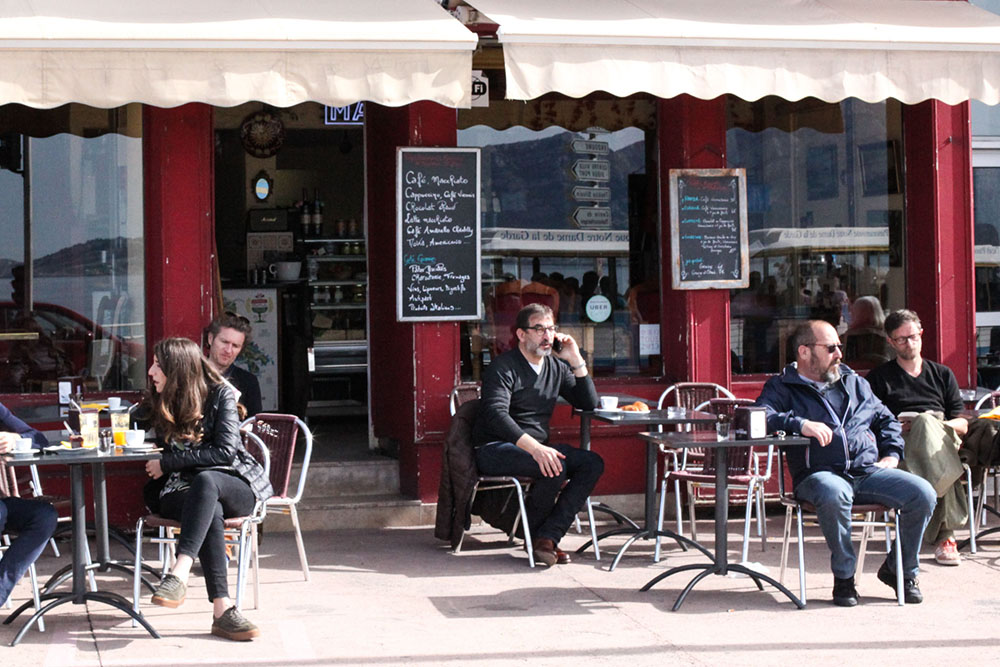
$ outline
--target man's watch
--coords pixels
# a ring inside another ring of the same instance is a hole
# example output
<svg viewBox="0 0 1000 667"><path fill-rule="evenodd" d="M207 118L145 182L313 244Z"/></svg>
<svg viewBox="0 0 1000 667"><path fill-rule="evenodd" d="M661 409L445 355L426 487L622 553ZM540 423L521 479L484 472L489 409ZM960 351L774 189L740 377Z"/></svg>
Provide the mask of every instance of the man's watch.
<svg viewBox="0 0 1000 667"><path fill-rule="evenodd" d="M569 369L573 372L582 368L586 366L586 363L587 362L583 361L579 364L574 366L572 364Z"/></svg>

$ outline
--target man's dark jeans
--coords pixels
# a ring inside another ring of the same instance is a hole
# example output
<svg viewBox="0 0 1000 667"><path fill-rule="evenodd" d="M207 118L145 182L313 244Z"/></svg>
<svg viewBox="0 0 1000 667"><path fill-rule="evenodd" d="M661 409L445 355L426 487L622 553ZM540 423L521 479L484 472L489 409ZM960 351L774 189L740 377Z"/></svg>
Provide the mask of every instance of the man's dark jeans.
<svg viewBox="0 0 1000 667"><path fill-rule="evenodd" d="M573 522L576 515L582 508L604 470L604 463L599 455L565 444L549 445L567 457L561 461L563 467L561 474L555 477L545 477L532 456L512 443L489 443L476 449L476 462L480 475L507 475L534 479L526 504L530 530L533 539L548 538L558 543Z"/></svg>
<svg viewBox="0 0 1000 667"><path fill-rule="evenodd" d="M0 559L0 604L6 601L11 592L30 565L36 560L55 531L58 516L56 511L51 504L39 501L12 497L0 499L0 532L16 532L16 538Z"/></svg>

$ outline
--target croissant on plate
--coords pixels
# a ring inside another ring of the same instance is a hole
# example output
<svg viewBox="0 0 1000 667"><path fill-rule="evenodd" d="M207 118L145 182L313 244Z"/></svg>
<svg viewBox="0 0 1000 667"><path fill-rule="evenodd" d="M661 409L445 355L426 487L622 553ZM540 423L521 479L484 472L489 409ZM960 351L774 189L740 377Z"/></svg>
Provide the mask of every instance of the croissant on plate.
<svg viewBox="0 0 1000 667"><path fill-rule="evenodd" d="M637 401L631 404L626 405L621 408L623 411L638 412L649 412L649 406L641 401Z"/></svg>

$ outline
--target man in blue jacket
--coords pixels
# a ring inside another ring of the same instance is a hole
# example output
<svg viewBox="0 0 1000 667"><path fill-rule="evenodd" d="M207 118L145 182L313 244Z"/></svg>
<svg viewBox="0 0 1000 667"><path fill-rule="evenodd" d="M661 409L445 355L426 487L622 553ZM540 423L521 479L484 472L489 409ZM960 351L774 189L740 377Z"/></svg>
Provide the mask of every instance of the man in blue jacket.
<svg viewBox="0 0 1000 667"><path fill-rule="evenodd" d="M792 474L796 497L815 506L821 528L831 553L831 568L834 574L833 603L842 606L855 606L859 600L854 582L856 558L851 541L851 503L879 503L899 510L905 603L920 603L923 598L917 583L919 549L923 534L937 500L932 486L916 475L897 469L904 446L899 422L871 390L867 381L841 363L843 347L835 328L826 322L813 320L798 326L792 339L797 360L767 382L756 404L766 408L768 430L801 434L813 440L808 447L789 447L785 456ZM878 578L889 587L896 588L895 553L890 553L878 571Z"/></svg>

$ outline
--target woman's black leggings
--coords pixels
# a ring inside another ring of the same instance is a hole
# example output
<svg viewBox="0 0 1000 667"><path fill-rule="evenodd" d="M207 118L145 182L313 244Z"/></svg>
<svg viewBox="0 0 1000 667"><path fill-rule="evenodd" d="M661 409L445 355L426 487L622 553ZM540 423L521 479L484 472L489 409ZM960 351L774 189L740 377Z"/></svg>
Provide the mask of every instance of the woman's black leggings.
<svg viewBox="0 0 1000 667"><path fill-rule="evenodd" d="M225 472L209 470L197 473L191 480L189 488L168 494L159 499L159 514L164 517L181 521L177 552L192 557L199 556L204 574L209 600L228 596L227 563L224 534L224 518L245 516L251 513L256 502L249 485L241 478Z"/></svg>

